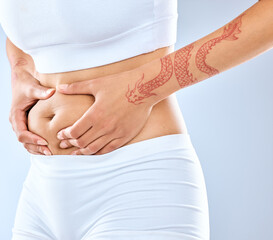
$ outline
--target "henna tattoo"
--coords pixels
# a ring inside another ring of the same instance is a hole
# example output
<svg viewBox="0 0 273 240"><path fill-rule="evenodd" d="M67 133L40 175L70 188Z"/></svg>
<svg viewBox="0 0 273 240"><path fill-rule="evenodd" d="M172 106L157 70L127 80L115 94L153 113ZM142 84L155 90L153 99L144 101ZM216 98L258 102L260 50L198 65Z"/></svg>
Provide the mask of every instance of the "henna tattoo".
<svg viewBox="0 0 273 240"><path fill-rule="evenodd" d="M137 105L142 103L144 102L139 102L142 100L149 97L157 94L151 92L155 89L161 86L167 82L171 77L173 73L173 66L171 58L169 55L166 56L160 59L161 61L161 70L159 74L153 79L145 83L142 83L142 82L144 78L144 73L143 73L141 78L135 83L135 86L131 91L128 84L128 90L126 94L128 101Z"/></svg>
<svg viewBox="0 0 273 240"><path fill-rule="evenodd" d="M217 69L210 66L206 64L206 57L209 52L212 48L214 46L218 43L219 43L223 40L227 40L231 41L239 38L235 35L240 33L242 31L239 29L241 26L241 19L244 14L245 16L245 13L243 13L226 26L224 27L224 31L222 35L218 37L212 39L206 42L201 46L197 52L196 57L195 59L197 68L201 71L208 74L210 76L212 76L219 73Z"/></svg>
<svg viewBox="0 0 273 240"><path fill-rule="evenodd" d="M187 86L197 80L196 77L194 80L191 72L190 74L188 69L189 65L189 60L191 56L191 52L194 46L193 42L192 44L190 44L177 51L174 58L174 67L175 75L181 88L185 86Z"/></svg>
<svg viewBox="0 0 273 240"><path fill-rule="evenodd" d="M143 99L158 94L152 93L153 90L161 86L167 82L171 77L173 73L173 67L171 58L168 54L167 56L161 58L161 70L159 74L153 79L145 83L142 83L144 76L144 72L141 78L135 83L135 87L131 90L129 86L127 91L126 96L129 102L136 104L141 104ZM242 13L224 28L223 34L204 43L198 50L195 56L195 62L198 69L203 72L209 74L207 75L212 76L219 73L219 70L210 66L206 62L206 58L208 54L212 47L219 43L223 40L227 40L232 41L238 39L237 35L241 32L240 28L242 23L241 20L242 16L246 13ZM174 69L175 75L179 84L181 88L189 85L198 80L193 77L192 73L189 72L189 61L192 55L191 52L194 47L194 42L181 49L176 52L174 59Z"/></svg>

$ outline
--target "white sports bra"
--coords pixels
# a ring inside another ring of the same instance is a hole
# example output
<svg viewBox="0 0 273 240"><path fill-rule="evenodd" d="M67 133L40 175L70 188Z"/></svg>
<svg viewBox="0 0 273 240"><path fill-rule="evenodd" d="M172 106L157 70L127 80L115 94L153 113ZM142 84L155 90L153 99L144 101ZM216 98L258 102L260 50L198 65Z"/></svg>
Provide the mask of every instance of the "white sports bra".
<svg viewBox="0 0 273 240"><path fill-rule="evenodd" d="M177 0L0 0L0 21L3 29L7 36L15 45L33 58L35 65L36 71L42 73L54 73L71 71L89 68L103 65L115 62L141 54L153 51L159 48L171 45L176 42L177 26Z"/></svg>

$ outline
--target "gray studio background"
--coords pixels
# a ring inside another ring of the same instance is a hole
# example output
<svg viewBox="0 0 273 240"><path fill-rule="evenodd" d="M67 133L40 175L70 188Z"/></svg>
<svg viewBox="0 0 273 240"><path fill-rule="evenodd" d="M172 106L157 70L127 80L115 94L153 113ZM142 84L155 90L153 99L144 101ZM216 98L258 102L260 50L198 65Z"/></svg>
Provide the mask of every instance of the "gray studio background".
<svg viewBox="0 0 273 240"><path fill-rule="evenodd" d="M253 59L223 73L181 90L176 93L183 114L194 145L203 169L207 186L210 212L211 240L273 240L273 149L273 64L273 49ZM0 107L1 111L0 128L0 240L7 240L11 238L11 232L20 191L30 165L28 153L17 140L8 119L11 100L10 67L6 56L5 45L6 36L0 26ZM227 23L257 1L251 0L226 0L178 0L178 38L175 50L202 37Z"/></svg>

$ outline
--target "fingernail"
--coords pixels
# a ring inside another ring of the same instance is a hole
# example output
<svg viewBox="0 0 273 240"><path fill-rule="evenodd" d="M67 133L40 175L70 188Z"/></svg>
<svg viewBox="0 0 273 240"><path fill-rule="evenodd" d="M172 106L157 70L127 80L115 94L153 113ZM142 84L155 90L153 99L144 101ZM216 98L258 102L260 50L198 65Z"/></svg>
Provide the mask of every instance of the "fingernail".
<svg viewBox="0 0 273 240"><path fill-rule="evenodd" d="M63 140L64 139L62 135L61 136L61 132L57 134L57 138L61 140Z"/></svg>
<svg viewBox="0 0 273 240"><path fill-rule="evenodd" d="M46 92L47 96L49 94L53 91L55 90L53 89L50 89L46 90Z"/></svg>
<svg viewBox="0 0 273 240"><path fill-rule="evenodd" d="M77 155L77 153L75 152L70 153L73 155Z"/></svg>
<svg viewBox="0 0 273 240"><path fill-rule="evenodd" d="M68 87L68 84L60 84L59 86L58 84L58 89L64 90L65 89Z"/></svg>
<svg viewBox="0 0 273 240"><path fill-rule="evenodd" d="M62 141L60 144L61 149L62 148L64 148L68 147L68 144L66 142Z"/></svg>
<svg viewBox="0 0 273 240"><path fill-rule="evenodd" d="M48 150L44 150L43 153L46 155L51 155L51 154Z"/></svg>
<svg viewBox="0 0 273 240"><path fill-rule="evenodd" d="M52 91L52 89L49 89L43 92L44 97L45 96L48 96Z"/></svg>
<svg viewBox="0 0 273 240"><path fill-rule="evenodd" d="M47 142L44 140L38 140L37 143L39 145L47 145Z"/></svg>

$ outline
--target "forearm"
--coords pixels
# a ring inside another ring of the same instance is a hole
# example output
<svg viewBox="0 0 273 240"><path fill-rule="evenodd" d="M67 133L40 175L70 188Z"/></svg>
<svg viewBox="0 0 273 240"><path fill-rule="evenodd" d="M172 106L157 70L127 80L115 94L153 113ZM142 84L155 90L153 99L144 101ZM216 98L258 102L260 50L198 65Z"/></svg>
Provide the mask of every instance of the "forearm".
<svg viewBox="0 0 273 240"><path fill-rule="evenodd" d="M6 42L6 49L7 55L11 68L12 69L23 66L23 67L28 69L29 72L33 73L34 69L34 63L32 57L21 50L22 49L17 48L7 37Z"/></svg>
<svg viewBox="0 0 273 240"><path fill-rule="evenodd" d="M144 85L138 88L148 96L147 92L151 93L148 101L156 103L167 97L171 94L181 89L211 77L242 63L268 50L273 47L273 1L269 0L264 0L253 5L244 12L224 26L200 39L170 54L142 66L141 71L152 80L142 84Z"/></svg>

